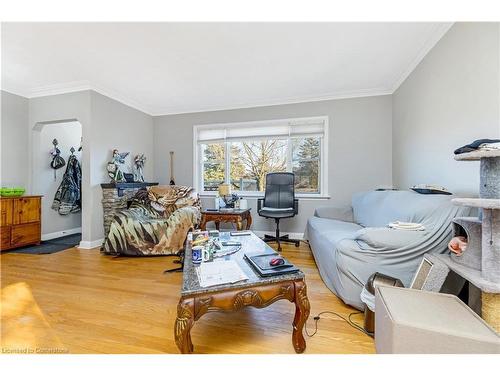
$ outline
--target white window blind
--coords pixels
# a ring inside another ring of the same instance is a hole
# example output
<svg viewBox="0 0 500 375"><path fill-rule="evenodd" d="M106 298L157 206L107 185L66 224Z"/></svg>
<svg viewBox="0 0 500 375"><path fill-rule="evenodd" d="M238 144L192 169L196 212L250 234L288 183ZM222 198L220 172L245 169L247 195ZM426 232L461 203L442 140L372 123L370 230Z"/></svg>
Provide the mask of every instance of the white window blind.
<svg viewBox="0 0 500 375"><path fill-rule="evenodd" d="M197 134L197 143L211 143L231 141L237 141L249 139L268 138L277 138L313 136L318 137L322 137L325 132L325 119L310 119L305 121L295 121L283 120L259 122L251 122L236 124L205 126L199 126Z"/></svg>

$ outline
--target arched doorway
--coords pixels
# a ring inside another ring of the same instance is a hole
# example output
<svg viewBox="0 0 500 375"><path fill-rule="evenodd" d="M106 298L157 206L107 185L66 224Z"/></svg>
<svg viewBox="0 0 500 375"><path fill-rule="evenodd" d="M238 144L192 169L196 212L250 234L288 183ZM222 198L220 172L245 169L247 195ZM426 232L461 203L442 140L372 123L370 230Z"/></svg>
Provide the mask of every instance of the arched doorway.
<svg viewBox="0 0 500 375"><path fill-rule="evenodd" d="M82 226L83 204L79 212L60 214L65 210L54 210L52 206L56 192L61 185L70 155L75 155L83 171L84 166L82 154L82 124L76 119L54 121L40 122L34 125L32 131L32 150L31 189L33 194L43 195L42 204L42 240L50 240L61 237L70 236L78 240L76 244L81 240ZM53 142L55 138L58 143L57 147L61 151L60 155L67 164L58 170L51 168L50 163L52 159L51 151L54 147ZM85 188L82 183L81 189ZM83 196L82 190L79 195Z"/></svg>

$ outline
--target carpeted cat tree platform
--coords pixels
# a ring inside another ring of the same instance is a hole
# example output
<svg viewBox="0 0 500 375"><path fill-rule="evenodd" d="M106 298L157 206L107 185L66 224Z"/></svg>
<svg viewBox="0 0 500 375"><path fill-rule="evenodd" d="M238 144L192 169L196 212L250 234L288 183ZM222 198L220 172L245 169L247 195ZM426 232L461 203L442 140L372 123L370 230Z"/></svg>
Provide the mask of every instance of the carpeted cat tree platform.
<svg viewBox="0 0 500 375"><path fill-rule="evenodd" d="M461 161L480 161L480 198L456 198L452 200L454 204L479 208L480 213L479 217L461 217L453 220L453 236L467 236L468 242L466 250L459 256L453 253L440 255L434 258L476 287L481 290L481 316L491 327L500 333L500 151L477 151L456 155L455 159Z"/></svg>

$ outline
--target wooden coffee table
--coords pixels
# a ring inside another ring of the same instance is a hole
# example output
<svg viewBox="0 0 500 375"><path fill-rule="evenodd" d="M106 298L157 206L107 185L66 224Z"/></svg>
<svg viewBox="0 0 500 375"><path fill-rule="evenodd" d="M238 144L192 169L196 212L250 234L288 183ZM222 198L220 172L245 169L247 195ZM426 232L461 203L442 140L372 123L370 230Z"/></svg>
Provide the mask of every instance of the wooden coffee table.
<svg viewBox="0 0 500 375"><path fill-rule="evenodd" d="M206 223L211 221L215 222L216 229L219 230L220 222L229 222L236 223L237 230L243 230L243 221L245 221L245 229L249 230L252 224L251 209L249 208L247 209L240 209L220 210L216 211L208 210L202 210L202 216L200 226L200 230L206 230Z"/></svg>
<svg viewBox="0 0 500 375"><path fill-rule="evenodd" d="M193 347L190 332L194 322L200 319L204 314L215 311L237 311L249 306L264 308L281 299L286 299L295 304L295 315L292 325L292 343L296 352L301 353L305 350L306 345L303 333L303 328L310 312L310 306L307 296L305 276L301 271L294 273L269 277L262 277L258 275L243 257L245 252L252 253L274 251L254 234L247 236L231 237L228 232L221 232L221 239L238 241L242 243L242 248L237 253L230 255L229 259L235 260L249 279L233 284L227 284L204 288L199 285L195 267L192 262L191 249L189 244L185 251L185 259L183 272L183 283L180 300L177 309L177 317L175 322L174 333L175 341L181 353L193 353Z"/></svg>

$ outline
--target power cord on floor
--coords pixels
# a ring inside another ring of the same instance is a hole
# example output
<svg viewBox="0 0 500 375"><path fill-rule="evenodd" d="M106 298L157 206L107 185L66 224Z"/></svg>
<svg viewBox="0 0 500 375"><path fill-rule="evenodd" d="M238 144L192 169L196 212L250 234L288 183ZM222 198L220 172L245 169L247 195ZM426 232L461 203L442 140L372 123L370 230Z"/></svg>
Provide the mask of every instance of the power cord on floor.
<svg viewBox="0 0 500 375"><path fill-rule="evenodd" d="M313 337L318 331L318 322L320 319L321 315L326 314L331 314L343 320L347 323L352 327L362 332L371 337L373 337L373 334L368 332L364 328L352 321L352 316L355 315L362 314L362 312L354 312L349 314L347 318L343 316L338 313L331 311L323 311L318 314L313 318L315 322L315 329L313 333L311 334L310 335L307 329L307 323L305 326L305 331L307 336L309 337Z"/></svg>

